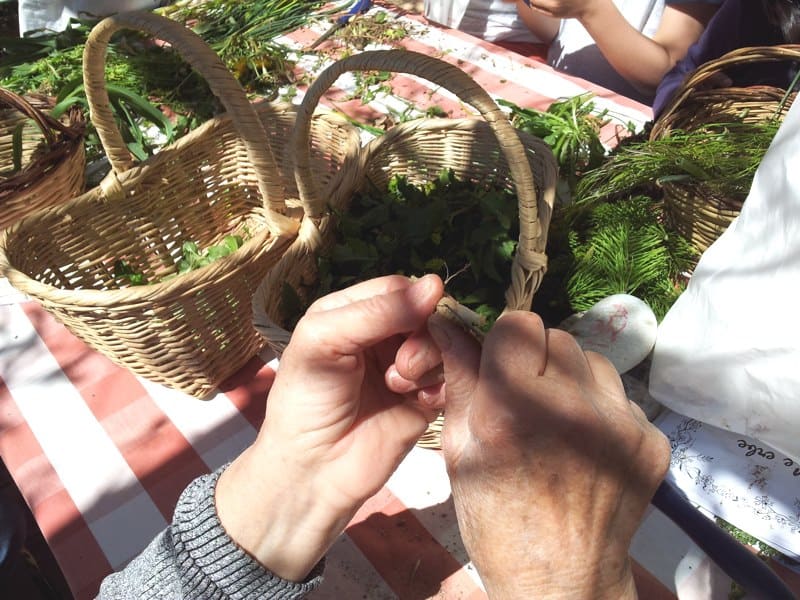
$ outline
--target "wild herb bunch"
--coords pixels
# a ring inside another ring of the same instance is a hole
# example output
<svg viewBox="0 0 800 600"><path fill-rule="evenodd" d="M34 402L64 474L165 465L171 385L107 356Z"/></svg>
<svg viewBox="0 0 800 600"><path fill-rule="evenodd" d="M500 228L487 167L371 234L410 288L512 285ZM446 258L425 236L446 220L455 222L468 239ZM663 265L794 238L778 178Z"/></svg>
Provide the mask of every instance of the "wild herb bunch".
<svg viewBox="0 0 800 600"><path fill-rule="evenodd" d="M516 248L519 229L518 209L515 195L493 184L477 184L456 179L452 170L446 170L433 182L418 186L412 184L404 177L394 176L385 192L374 191L358 195L347 211L340 215L336 243L328 253L320 259L320 295L372 277L396 273L412 276L437 273L445 279L448 292L461 303L471 308L492 322L504 308L504 294L510 282L510 265Z"/></svg>
<svg viewBox="0 0 800 600"><path fill-rule="evenodd" d="M315 17L323 3L319 0L206 0L202 2L183 0L159 9L161 14L190 26L220 57L246 88L261 93L275 91L278 85L285 82L293 66L284 47L274 41L279 36L308 24Z"/></svg>
<svg viewBox="0 0 800 600"><path fill-rule="evenodd" d="M702 184L710 191L720 196L742 199L747 196L754 174L780 125L776 120L749 123L739 122L709 124L692 131L672 130L669 136L623 145L600 166L586 173L578 183L575 202L590 203L620 195L634 193L641 188L666 181L679 181Z"/></svg>
<svg viewBox="0 0 800 600"><path fill-rule="evenodd" d="M545 111L529 108L523 108L503 99L498 100L499 104L509 109L511 121L514 126L541 139L551 148L557 161L561 177L567 181L570 189L574 190L578 180L586 171L597 167L604 162L606 151L599 136L601 128L611 119L607 110L597 110L591 93L584 93L576 96L555 101Z"/></svg>
<svg viewBox="0 0 800 600"><path fill-rule="evenodd" d="M613 294L626 293L639 297L649 305L660 320L684 289L682 273L690 269L696 254L687 240L676 233L667 231L663 224L658 207L650 197L636 196L614 202L599 203L588 213L586 227L571 230L568 235L571 254L573 261L566 285L567 295L573 311L585 311L600 300Z"/></svg>

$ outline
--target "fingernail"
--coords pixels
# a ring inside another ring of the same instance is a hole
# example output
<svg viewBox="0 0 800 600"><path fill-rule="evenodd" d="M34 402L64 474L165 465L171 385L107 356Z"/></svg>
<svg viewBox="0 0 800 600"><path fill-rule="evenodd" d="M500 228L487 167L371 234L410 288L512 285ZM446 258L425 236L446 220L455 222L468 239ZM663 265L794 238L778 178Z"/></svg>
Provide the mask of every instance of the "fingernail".
<svg viewBox="0 0 800 600"><path fill-rule="evenodd" d="M424 276L415 281L409 290L414 300L420 300L424 299L428 296L432 283L430 276Z"/></svg>
<svg viewBox="0 0 800 600"><path fill-rule="evenodd" d="M396 368L395 365L391 365L387 372L387 379L391 382L398 382L403 380Z"/></svg>
<svg viewBox="0 0 800 600"><path fill-rule="evenodd" d="M452 345L452 340L447 329L448 325L446 318L435 313L430 315L427 322L428 330L433 339L441 351L448 351Z"/></svg>
<svg viewBox="0 0 800 600"><path fill-rule="evenodd" d="M443 389L444 383L440 383L435 385L424 388L419 392L418 397L421 403L430 408L443 408L444 400Z"/></svg>

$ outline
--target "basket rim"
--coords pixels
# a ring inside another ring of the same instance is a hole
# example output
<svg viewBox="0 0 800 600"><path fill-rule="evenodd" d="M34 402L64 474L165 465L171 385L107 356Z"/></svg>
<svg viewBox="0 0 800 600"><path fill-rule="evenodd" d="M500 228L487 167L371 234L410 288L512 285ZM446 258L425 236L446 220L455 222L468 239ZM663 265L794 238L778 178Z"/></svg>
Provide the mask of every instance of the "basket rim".
<svg viewBox="0 0 800 600"><path fill-rule="evenodd" d="M83 308L88 309L129 307L136 302L148 303L158 300L173 300L193 295L210 284L218 286L240 275L238 267L290 244L293 237L288 235L273 235L266 226L234 252L197 269L182 274L178 274L166 281L137 286L127 286L116 289L65 289L41 282L10 264L5 249L10 230L18 228L16 223L0 237L0 271L14 287L44 303L53 303L67 305L76 310Z"/></svg>
<svg viewBox="0 0 800 600"><path fill-rule="evenodd" d="M692 98L699 94L715 94L735 97L735 94L746 95L750 90L758 92L770 92L776 90L786 99L784 104L789 105L797 91L766 85L744 86L731 86L708 89L700 87L714 75L726 68L748 63L792 61L800 62L800 44L779 44L772 46L751 46L734 49L715 59L710 60L700 65L688 74L674 92L658 118L655 122L651 131L650 139L667 136L673 127L671 125L675 117Z"/></svg>
<svg viewBox="0 0 800 600"><path fill-rule="evenodd" d="M46 110L54 107L52 99L46 96L17 94L5 88L0 88L0 110L6 110L18 113L28 121L32 121L43 136L47 151L42 153L11 176L0 179L0 200L8 194L23 191L26 195L48 181L37 176L49 173L74 159L80 146L84 145L86 130L86 123L81 110L76 108L69 110L64 116L67 120L66 124L51 116Z"/></svg>
<svg viewBox="0 0 800 600"><path fill-rule="evenodd" d="M236 274L236 266L288 245L296 237L301 223L296 222L295 231L272 235L268 227L264 227L241 247L231 254L193 271L179 275L165 282L103 290L91 289L67 289L40 282L12 265L5 250L20 228L65 214L76 204L91 204L117 200L108 198L109 194L101 184L57 206L50 207L25 217L0 234L0 270L14 286L24 293L48 301L88 308L111 307L130 302L132 295L140 297L143 302L159 298L176 298L196 293L197 287L213 282L226 281ZM111 185L124 187L145 176L162 161L171 160L170 153L183 150L197 139L206 137L216 129L230 126L230 116L225 112L210 119L169 146L169 152L158 153L117 176L113 172L109 173ZM272 102L266 100L252 104L261 118L288 116L295 118L298 106L287 102ZM321 111L312 117L315 121L322 119L348 132L354 142L359 139L355 126L336 111ZM335 176L331 181L331 186L337 181Z"/></svg>

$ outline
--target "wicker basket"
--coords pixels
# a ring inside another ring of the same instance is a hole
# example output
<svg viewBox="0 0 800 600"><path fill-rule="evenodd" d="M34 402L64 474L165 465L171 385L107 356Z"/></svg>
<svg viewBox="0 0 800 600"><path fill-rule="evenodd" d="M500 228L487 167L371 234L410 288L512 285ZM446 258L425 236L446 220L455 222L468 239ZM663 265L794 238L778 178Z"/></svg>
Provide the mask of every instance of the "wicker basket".
<svg viewBox="0 0 800 600"><path fill-rule="evenodd" d="M114 15L100 22L89 35L84 56L84 80L93 120L113 170L96 188L63 205L24 219L0 237L0 266L14 287L33 297L80 338L116 362L145 377L202 398L259 351L264 342L252 326L251 296L267 272L282 256L300 228L302 209L286 207L294 192L290 160L284 155L297 112L287 105L262 104L257 111L220 60L200 38L180 24L147 12ZM211 120L140 164L134 165L110 112L104 80L104 56L110 36L120 29L141 30L170 43L206 80L225 106L226 114ZM316 172L327 196L350 195L351 191L339 185L352 162L354 169L360 144L356 129L344 120L321 114L314 118L309 145ZM182 243L194 240L202 249L218 244L231 233L246 238L242 248L198 270L177 274ZM126 287L114 268L120 259L153 284Z"/></svg>
<svg viewBox="0 0 800 600"><path fill-rule="evenodd" d="M655 140L669 136L672 130L695 130L709 123L764 122L770 119L782 120L792 103L796 94L780 88L765 86L712 88L704 89L712 78L730 68L755 63L786 61L800 61L800 45L785 45L780 46L740 48L701 66L688 76L651 129L650 139ZM662 183L665 213L669 225L689 240L697 251L702 253L721 235L738 215L744 201L744 197L724 197L701 183L671 181Z"/></svg>
<svg viewBox="0 0 800 600"><path fill-rule="evenodd" d="M557 166L551 150L539 139L516 130L488 94L463 71L443 61L411 51L389 50L365 52L338 61L322 73L307 92L298 117L295 142L297 182L302 194L309 198L319 198L302 141L304 128L308 127L308 118L319 99L341 74L350 71L384 71L408 73L438 84L478 110L483 118L443 119L421 119L398 125L369 143L361 154L361 187L385 190L392 175L405 175L413 185L433 181L446 168L453 169L457 177L479 183L487 181L503 182L518 195L520 218L520 240L512 268L512 280L506 294L507 308L528 310L546 269L545 245L555 196ZM288 334L273 323L281 316L276 314L278 284L284 276L277 266L267 276L254 305L257 327L279 353L288 339ZM334 222L327 216L323 233L305 251L312 259L334 233ZM427 447L439 447L441 419L430 427L419 443Z"/></svg>
<svg viewBox="0 0 800 600"><path fill-rule="evenodd" d="M69 111L64 123L50 116L45 112L53 107L46 99L20 96L8 90L0 88L0 229L4 229L25 216L43 208L59 204L80 194L84 190L85 174L84 133L85 125L82 114L79 110Z"/></svg>

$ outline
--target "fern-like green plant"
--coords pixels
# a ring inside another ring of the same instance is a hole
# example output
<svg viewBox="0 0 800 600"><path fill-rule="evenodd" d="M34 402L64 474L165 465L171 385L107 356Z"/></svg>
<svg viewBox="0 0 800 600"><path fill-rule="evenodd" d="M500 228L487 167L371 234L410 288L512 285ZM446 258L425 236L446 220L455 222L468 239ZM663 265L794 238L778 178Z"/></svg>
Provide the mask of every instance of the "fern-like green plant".
<svg viewBox="0 0 800 600"><path fill-rule="evenodd" d="M638 196L611 203L600 204L593 208L589 217L590 224L585 233L570 232L569 242L574 261L572 270L566 285L568 298L573 309L577 311L586 310L600 300L612 294L627 293L639 297L649 305L660 320L684 289L679 275L691 267L694 253L689 243L677 234L668 232L660 222L658 210L650 198Z"/></svg>
<svg viewBox="0 0 800 600"><path fill-rule="evenodd" d="M585 173L578 184L574 200L580 204L592 204L613 197L636 193L659 182L674 181L701 183L718 195L744 199L748 192L755 172L780 125L776 120L759 122L712 123L693 131L672 130L668 137L625 144L621 146L601 165Z"/></svg>

